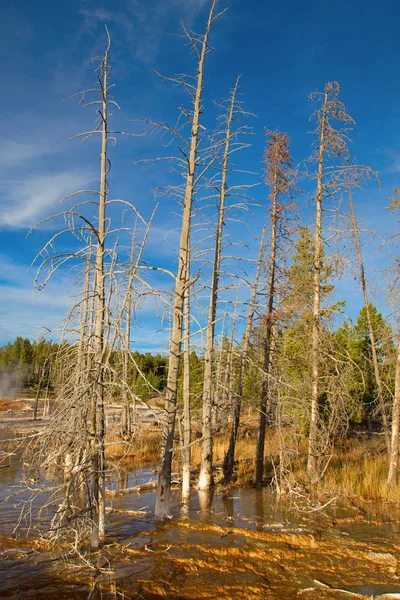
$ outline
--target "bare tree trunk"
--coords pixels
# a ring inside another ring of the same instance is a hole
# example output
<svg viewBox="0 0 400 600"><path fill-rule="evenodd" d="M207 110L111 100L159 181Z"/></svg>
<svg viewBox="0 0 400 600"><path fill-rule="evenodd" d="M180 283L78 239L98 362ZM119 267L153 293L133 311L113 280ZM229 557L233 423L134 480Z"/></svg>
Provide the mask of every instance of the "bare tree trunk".
<svg viewBox="0 0 400 600"><path fill-rule="evenodd" d="M378 399L382 420L385 438L388 454L390 453L391 443L390 434L390 430L387 413L385 405L382 381L380 375L379 366L376 348L375 336L372 323L367 288L359 234L358 224L355 217L354 208L351 191L349 193L349 204L352 227L359 265L360 277L368 325L371 344L374 370L376 382L378 389Z"/></svg>
<svg viewBox="0 0 400 600"><path fill-rule="evenodd" d="M315 238L314 265L313 302L312 347L312 391L308 449L307 473L309 480L313 483L317 482L319 478L318 428L319 416L319 389L320 343L321 299L321 271L323 246L322 237L322 213L323 191L323 165L325 150L325 138L326 116L328 97L326 90L324 98L319 144L319 154L317 178L316 205Z"/></svg>
<svg viewBox="0 0 400 600"><path fill-rule="evenodd" d="M237 318L237 312L239 288L238 288L236 296L234 312L231 318L231 334L227 351L226 366L224 377L222 402L213 402L214 413L213 417L213 428L215 428L219 425L221 412L225 416L227 407L232 413L233 399L233 366L235 338L235 330Z"/></svg>
<svg viewBox="0 0 400 600"><path fill-rule="evenodd" d="M232 123L234 114L236 96L239 82L237 79L232 92L226 127L226 133L224 143L224 150L221 169L221 179L219 196L218 219L216 233L212 280L211 287L204 359L203 411L202 434L203 434L202 455L198 485L198 490L207 490L213 485L212 462L212 401L213 379L213 356L215 333L215 322L221 261L222 239L224 224L229 154L230 148Z"/></svg>
<svg viewBox="0 0 400 600"><path fill-rule="evenodd" d="M262 485L264 470L264 462L265 440L267 419L267 415L269 391L270 349L271 351L272 325L267 315L266 324L266 329L263 347L263 376L260 407L259 418L259 425L256 450L256 457L254 483L257 485ZM270 313L268 309L268 313L272 319L272 308Z"/></svg>
<svg viewBox="0 0 400 600"><path fill-rule="evenodd" d="M267 418L267 411L269 391L269 377L271 345L274 304L276 264L277 236L278 212L277 168L275 165L272 201L271 230L271 243L269 264L270 268L268 287L268 291L267 312L265 318L265 334L263 348L263 377L261 395L259 419L259 424L256 453L254 484L261 485L263 480L264 466L264 460L265 438Z"/></svg>
<svg viewBox="0 0 400 600"><path fill-rule="evenodd" d="M190 304L189 289L187 289L184 301L184 330L183 371L183 440L182 463L182 500L187 501L190 496L190 477L191 455L191 420L190 397ZM187 276L189 280L190 275Z"/></svg>
<svg viewBox="0 0 400 600"><path fill-rule="evenodd" d="M248 314L245 333L240 357L239 376L232 417L232 424L230 436L229 446L224 458L223 470L224 474L224 483L229 484L233 475L236 442L240 423L240 416L247 362L247 356L249 348L252 329L256 298L258 289L264 246L265 227L261 239L255 277L253 285Z"/></svg>
<svg viewBox="0 0 400 600"><path fill-rule="evenodd" d="M134 259L135 245L135 233L132 239L132 243L130 259L130 275L128 279L128 287L125 300L125 336L123 354L123 371L122 375L123 379L123 408L122 431L123 438L130 439L132 433L131 412L130 398L128 386L129 360L131 326L132 296L133 274L135 267Z"/></svg>
<svg viewBox="0 0 400 600"><path fill-rule="evenodd" d="M165 519L168 515L170 500L172 453L176 415L176 403L182 340L182 323L184 296L188 286L187 276L188 270L190 231L192 209L199 138L199 129L203 84L203 73L205 57L207 53L209 35L214 18L214 12L218 0L213 0L209 15L205 33L201 45L201 50L198 54L198 67L196 89L193 106L193 113L190 146L181 231L178 270L175 286L174 308L169 357L166 397L166 414L163 428L163 432L155 511L155 519Z"/></svg>
<svg viewBox="0 0 400 600"><path fill-rule="evenodd" d="M285 491L283 482L285 474L285 449L282 428L282 416L283 408L281 398L280 385L278 384L277 398L276 417L276 423L278 436L279 462L278 475L278 479L276 483L277 494L282 495Z"/></svg>
<svg viewBox="0 0 400 600"><path fill-rule="evenodd" d="M40 394L42 378L44 373L44 364L40 369L39 373L38 384L35 400L33 415L33 420L36 420L37 418L38 406Z"/></svg>
<svg viewBox="0 0 400 600"><path fill-rule="evenodd" d="M215 392L214 392L217 397L221 394L221 390L223 390L223 384L221 383L223 376L224 349L225 324L227 316L227 310L225 306L225 310L223 314L221 326L221 331L220 336L221 342L220 347L218 353L218 358L215 377L215 384L214 388Z"/></svg>
<svg viewBox="0 0 400 600"><path fill-rule="evenodd" d="M126 439L130 439L132 431L130 397L128 391L129 354L130 346L131 315L131 297L129 297L126 308L125 323L125 340L123 352L123 367L122 371L123 385L122 395L123 405L122 428L122 436Z"/></svg>
<svg viewBox="0 0 400 600"><path fill-rule="evenodd" d="M89 296L90 292L90 281L92 265L91 266L92 256L92 241L90 241L89 251L86 260L85 276L83 290L83 297L81 305L81 313L80 332L77 363L76 370L77 385L79 385L87 375L88 357L87 353L88 339Z"/></svg>
<svg viewBox="0 0 400 600"><path fill-rule="evenodd" d="M104 443L105 428L104 415L104 373L103 366L104 344L105 310L105 280L104 265L105 243L105 231L107 192L107 145L108 85L107 81L108 73L108 55L110 42L108 38L108 46L103 59L100 84L102 93L102 110L100 114L102 123L101 132L100 183L98 218L99 216L95 264L96 280L95 295L96 299L95 314L95 351L96 381L91 401L90 429L93 483L94 509L91 542L92 548L98 548L105 536L105 476Z"/></svg>
<svg viewBox="0 0 400 600"><path fill-rule="evenodd" d="M399 441L400 419L400 341L399 343L397 353L395 384L395 391L393 403L392 424L391 447L389 465L389 470L387 484L389 489L394 488L397 482L397 476L399 456Z"/></svg>

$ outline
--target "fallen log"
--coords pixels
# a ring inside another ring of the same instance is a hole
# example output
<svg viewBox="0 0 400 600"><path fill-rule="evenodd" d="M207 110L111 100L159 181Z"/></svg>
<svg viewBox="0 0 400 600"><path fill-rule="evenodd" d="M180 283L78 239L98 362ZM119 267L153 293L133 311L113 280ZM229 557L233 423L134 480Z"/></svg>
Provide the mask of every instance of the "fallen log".
<svg viewBox="0 0 400 600"><path fill-rule="evenodd" d="M132 516L145 517L149 515L149 512L144 510L134 510L122 509L118 509L111 507L107 507L105 512L121 514L126 514Z"/></svg>
<svg viewBox="0 0 400 600"><path fill-rule="evenodd" d="M149 491L155 489L157 486L157 481L151 481L149 482L132 487L113 490L106 489L106 495L113 496L124 495L134 493L139 493ZM172 481L171 484L173 486L180 485L180 481Z"/></svg>

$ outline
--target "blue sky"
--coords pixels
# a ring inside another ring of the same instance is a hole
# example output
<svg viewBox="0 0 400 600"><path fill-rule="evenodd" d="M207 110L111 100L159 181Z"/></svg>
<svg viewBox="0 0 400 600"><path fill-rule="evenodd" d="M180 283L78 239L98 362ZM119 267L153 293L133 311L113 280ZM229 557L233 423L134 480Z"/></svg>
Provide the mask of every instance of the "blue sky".
<svg viewBox="0 0 400 600"><path fill-rule="evenodd" d="M70 137L94 124L94 113L65 97L93 83L93 66L89 59L103 48L105 22L112 36L113 80L116 84L115 96L122 109L113 117L116 126L133 132L141 128L135 119L174 121L183 98L177 87L162 82L153 70L169 75L193 71L194 64L182 39L170 34L180 33L179 20L201 32L210 0L115 0L111 2L76 0L58 2L21 0L1 6L2 93L0 100L0 122L2 142L0 146L0 344L19 335L35 338L42 327L53 328L62 318L69 304L70 273L61 271L40 295L33 293L34 271L28 267L39 249L52 232L49 224L27 237L28 229L39 219L58 211L61 198L76 189L95 186L98 176L98 151L93 142L68 141ZM394 187L400 184L400 111L398 107L400 50L398 35L400 5L394 0L334 0L328 4L315 0L283 0L275 4L259 0L221 0L230 9L215 26L211 41L215 50L206 63L204 125L214 127L215 111L212 101L226 97L238 74L242 74L241 87L245 108L257 116L248 120L255 130L251 148L242 153L239 167L260 173L264 143L263 126L288 132L296 164L308 157L311 145L308 94L334 79L341 83L341 97L356 122L352 148L359 161L379 171L382 186L370 185L355 197L357 212L382 238L397 232L397 220L384 209ZM110 181L113 196L131 200L147 219L155 206L153 189L170 182L167 166L147 170L133 162L166 152L158 136L150 135L145 138L123 138L112 152L113 169ZM172 268L178 240L176 230L164 241L167 231L180 225L174 213L177 208L171 198L162 196L146 257L151 262ZM139 349L165 349L166 333L155 333L160 328L151 302L141 315L134 339ZM245 217L247 227L240 227L241 241L250 245L249 256L257 254L254 238L260 234L265 209L257 208ZM338 292L347 302L347 313L354 318L362 303L351 275L337 285ZM376 281L380 276L373 270L384 265L386 260L377 254L377 241L364 250L369 277ZM265 203L266 189L261 186L253 191L258 202ZM302 202L304 223L309 223L313 211Z"/></svg>

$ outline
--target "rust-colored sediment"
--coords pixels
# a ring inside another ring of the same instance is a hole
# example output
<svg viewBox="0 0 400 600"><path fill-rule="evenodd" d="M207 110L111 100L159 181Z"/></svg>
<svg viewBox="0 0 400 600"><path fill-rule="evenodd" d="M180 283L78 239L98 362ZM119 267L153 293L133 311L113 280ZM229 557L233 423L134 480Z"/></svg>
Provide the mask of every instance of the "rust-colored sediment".
<svg viewBox="0 0 400 600"><path fill-rule="evenodd" d="M321 587L313 581L318 579L333 588L357 589L367 584L374 586L391 585L400 587L397 570L400 548L397 544L376 538L371 526L371 541L356 541L338 533L333 537L325 534L319 538L309 533L295 533L256 531L234 527L226 529L215 525L180 521L169 524L152 538L151 548L116 550L120 561L131 562L132 574L118 583L117 588L124 591L130 597L198 600L203 599L251 599L292 600L298 597L308 600L351 597L336 590Z"/></svg>
<svg viewBox="0 0 400 600"><path fill-rule="evenodd" d="M50 555L41 544L32 540L0 539L0 546L3 551L8 547L8 558L22 563L16 572L21 588L33 591L38 583L34 578L37 567L29 563L38 561L44 568L40 581L45 582L60 600L71 585L98 589L92 597L111 598L117 592L126 598L182 600L221 599L249 599L292 600L298 597L305 600L339 599L352 597L333 588L356 589L366 584L374 586L400 586L397 574L400 549L398 533L385 539L379 526L366 524L368 535L352 539L338 525L332 525L323 531L279 530L242 528L235 526L221 526L203 521L178 520L170 522L154 531L143 531L124 543L109 540L100 557L105 570L85 569L82 564L68 565ZM38 598L50 598L37 588ZM318 585L315 579L330 587ZM23 573L24 562L29 571ZM18 545L25 546L19 553ZM96 556L91 559L96 564Z"/></svg>

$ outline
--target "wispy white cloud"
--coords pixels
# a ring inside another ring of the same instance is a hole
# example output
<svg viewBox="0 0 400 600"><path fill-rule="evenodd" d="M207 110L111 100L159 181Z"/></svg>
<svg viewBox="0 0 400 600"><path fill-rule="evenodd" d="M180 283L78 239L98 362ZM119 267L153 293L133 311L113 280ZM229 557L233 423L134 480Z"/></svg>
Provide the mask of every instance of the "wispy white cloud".
<svg viewBox="0 0 400 600"><path fill-rule="evenodd" d="M10 139L4 139L0 147L0 159L3 169L17 166L32 158L37 158L49 154L51 150L51 146L48 140L42 139L35 142L22 142Z"/></svg>
<svg viewBox="0 0 400 600"><path fill-rule="evenodd" d="M4 255L0 255L0 270L2 282L0 286L0 341L2 342L13 339L18 335L32 339L40 335L41 329L52 330L61 322L67 311L70 301L65 285L61 285L60 278L50 284L48 288L39 294L33 292L33 271L28 269L26 265L17 263Z"/></svg>
<svg viewBox="0 0 400 600"><path fill-rule="evenodd" d="M190 20L189 21L195 17L206 5L210 5L209 0L173 0L173 4L175 4L179 9L183 11L183 16Z"/></svg>
<svg viewBox="0 0 400 600"><path fill-rule="evenodd" d="M381 175L396 175L400 173L400 154L396 153L392 153L389 157L390 161L390 163L388 166L381 170Z"/></svg>
<svg viewBox="0 0 400 600"><path fill-rule="evenodd" d="M180 21L184 21L187 27L191 28L195 19L201 10L208 4L209 0L157 0L126 0L123 4L123 10L117 11L109 8L96 5L90 0L85 0L79 12L83 18L83 29L93 34L98 26L106 24L115 27L119 35L123 35L126 46L125 51L133 55L145 63L153 63L158 55L161 40L164 34L171 32L171 24L175 23L174 30Z"/></svg>
<svg viewBox="0 0 400 600"><path fill-rule="evenodd" d="M57 308L66 308L70 302L67 294L58 292L54 285L51 290L45 291L38 293L34 293L33 289L33 285L29 285L27 281L27 276L23 286L13 285L0 285L0 303L10 306L23 305L26 310L42 307L52 307L52 311L45 310L46 317Z"/></svg>
<svg viewBox="0 0 400 600"><path fill-rule="evenodd" d="M17 282L20 284L27 275L27 269L26 265L18 264L14 261L8 257L4 255L0 255L0 267L1 279L10 282Z"/></svg>
<svg viewBox="0 0 400 600"><path fill-rule="evenodd" d="M58 210L60 201L67 195L75 190L85 188L93 178L87 171L74 169L56 173L35 175L21 182L9 180L2 184L0 191L0 227L17 228L31 227L40 218Z"/></svg>
<svg viewBox="0 0 400 600"><path fill-rule="evenodd" d="M64 317L67 306L67 301L56 303L55 298L47 296L32 296L32 292L27 289L13 288L6 288L2 285L0 295L1 304L0 309L0 341L4 342L8 340L12 340L18 335L32 339L39 337L44 332L55 331L57 327ZM52 336L57 338L57 333Z"/></svg>

